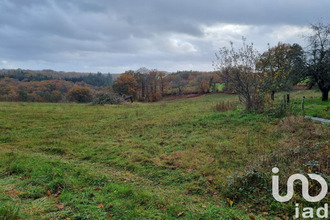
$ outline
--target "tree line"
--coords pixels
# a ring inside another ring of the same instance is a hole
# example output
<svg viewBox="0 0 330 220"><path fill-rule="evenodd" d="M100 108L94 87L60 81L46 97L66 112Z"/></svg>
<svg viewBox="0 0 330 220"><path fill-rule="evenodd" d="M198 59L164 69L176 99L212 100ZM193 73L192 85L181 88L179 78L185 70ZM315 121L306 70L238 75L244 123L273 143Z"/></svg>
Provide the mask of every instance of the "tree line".
<svg viewBox="0 0 330 220"><path fill-rule="evenodd" d="M56 79L59 80L63 80L75 83L78 82L83 82L92 86L102 87L107 86L111 86L113 82L112 77L110 73L106 74L103 74L99 72L95 74L89 73L90 74L82 73L71 73L57 72L50 70L38 71L24 70L19 69L15 70L4 70L0 71L0 79L7 77L8 78L16 79L19 81L29 82L34 81L44 81Z"/></svg>
<svg viewBox="0 0 330 220"><path fill-rule="evenodd" d="M164 72L156 70L150 70L146 68L141 68L135 71L130 70L120 75L114 83L113 87L113 91L117 93L132 96L134 100L152 102L160 100L164 97L177 95L194 94L200 93L199 94L207 93L218 90L215 87L216 83L221 83L220 77L216 71L210 72L188 71L180 71L171 74L167 74Z"/></svg>
<svg viewBox="0 0 330 220"><path fill-rule="evenodd" d="M154 102L168 96L189 94L194 93L208 93L213 91L217 91L215 85L221 81L217 72L181 71L174 73L168 73L152 69L151 70L143 67L135 71L129 70L119 76L113 84L111 74L104 74L100 73L92 74L66 73L62 72L60 73L50 70L43 71L17 70L0 70L0 101L17 101L40 102L91 102L94 98L104 104L106 103L117 104L125 100L121 97L131 97L133 101Z"/></svg>

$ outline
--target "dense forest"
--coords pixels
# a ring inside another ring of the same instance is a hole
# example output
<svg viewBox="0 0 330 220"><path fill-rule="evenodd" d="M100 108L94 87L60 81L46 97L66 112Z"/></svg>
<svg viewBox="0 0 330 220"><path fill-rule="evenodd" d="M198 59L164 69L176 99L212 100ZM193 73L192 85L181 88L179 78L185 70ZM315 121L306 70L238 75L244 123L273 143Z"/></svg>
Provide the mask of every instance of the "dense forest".
<svg viewBox="0 0 330 220"><path fill-rule="evenodd" d="M77 86L89 88L90 92L97 91L106 86L111 86L113 82L111 74L104 74L100 73L93 74L69 72L58 72L51 70L46 70L38 71L15 69L17 70L6 70L4 69L0 71L0 101L21 101L54 102L64 102L69 101L68 96L69 90Z"/></svg>

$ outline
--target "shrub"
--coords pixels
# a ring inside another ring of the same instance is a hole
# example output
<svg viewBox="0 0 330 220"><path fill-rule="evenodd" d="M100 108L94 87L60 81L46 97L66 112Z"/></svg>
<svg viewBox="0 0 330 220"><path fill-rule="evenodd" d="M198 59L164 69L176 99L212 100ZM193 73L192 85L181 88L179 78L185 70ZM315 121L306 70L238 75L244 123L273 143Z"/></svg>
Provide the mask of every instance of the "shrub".
<svg viewBox="0 0 330 220"><path fill-rule="evenodd" d="M92 90L90 88L81 86L77 86L75 87L74 87L68 91L67 96L70 101L82 103L90 102L92 99Z"/></svg>
<svg viewBox="0 0 330 220"><path fill-rule="evenodd" d="M105 93L100 93L96 94L95 98L93 99L92 103L96 105L113 104L120 104L125 101L124 100L121 96L118 96L118 95L114 93L107 92Z"/></svg>
<svg viewBox="0 0 330 220"><path fill-rule="evenodd" d="M221 76L224 81L229 83L232 86L239 96L240 100L244 105L247 110L260 110L263 106L262 100L263 101L260 97L259 82L256 66L259 55L258 51L254 49L253 44L248 45L245 42L246 39L243 36L243 46L239 49L234 48L232 41L230 48L222 47L216 55L218 61L214 63L215 68L221 72Z"/></svg>
<svg viewBox="0 0 330 220"><path fill-rule="evenodd" d="M253 170L251 171L247 171L242 175L237 175L233 177L230 177L231 179L227 186L228 186L226 194L226 196L234 200L235 201L239 201L251 199L255 194L259 194L260 196L260 191L266 191L266 193L270 193L270 185L268 179L270 178L264 173L259 171ZM254 199L256 199L255 196Z"/></svg>

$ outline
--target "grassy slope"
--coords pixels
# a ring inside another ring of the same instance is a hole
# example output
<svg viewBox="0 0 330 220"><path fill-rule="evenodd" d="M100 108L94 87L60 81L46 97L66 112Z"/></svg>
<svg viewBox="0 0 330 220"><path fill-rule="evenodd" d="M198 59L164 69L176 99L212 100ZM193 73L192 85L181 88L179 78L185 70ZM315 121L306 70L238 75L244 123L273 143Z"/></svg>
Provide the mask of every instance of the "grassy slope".
<svg viewBox="0 0 330 220"><path fill-rule="evenodd" d="M145 104L135 103L131 105L115 106L94 106L78 104L3 103L0 104L0 216L16 216L37 219L41 216L47 219L52 218L102 219L107 218L175 218L179 216L186 219L197 218L249 219L249 214L234 207L230 208L222 194L222 189L228 181L227 176L237 172L242 172L246 165L277 148L281 136L275 128L277 121L263 115L243 113L239 110L224 112L216 112L211 108L220 100L236 100L236 96L219 94L196 98ZM309 92L308 96L315 95Z"/></svg>

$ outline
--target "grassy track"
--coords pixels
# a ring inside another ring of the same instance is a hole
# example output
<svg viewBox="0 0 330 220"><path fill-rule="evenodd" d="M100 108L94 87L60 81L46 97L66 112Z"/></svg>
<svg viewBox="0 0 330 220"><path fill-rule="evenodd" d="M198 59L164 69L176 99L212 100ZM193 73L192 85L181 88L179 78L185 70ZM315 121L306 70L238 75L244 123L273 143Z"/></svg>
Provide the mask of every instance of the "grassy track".
<svg viewBox="0 0 330 220"><path fill-rule="evenodd" d="M118 106L95 106L83 104L0 103L0 218L59 219L128 219L139 218L170 219L174 218L199 219L250 219L250 213L238 206L231 207L226 201L223 190L228 182L228 177L236 172L242 173L247 165L275 150L283 137L277 129L278 119L262 114L245 113L240 109L222 112L215 111L213 107L221 100L228 101L236 101L237 97L233 95L217 94L197 98L176 100L145 104L137 103ZM323 112L324 105L315 101L316 107L309 107L308 112ZM310 92L293 94L299 100L303 94L311 98L319 94ZM268 216L260 215L255 219L262 219Z"/></svg>

